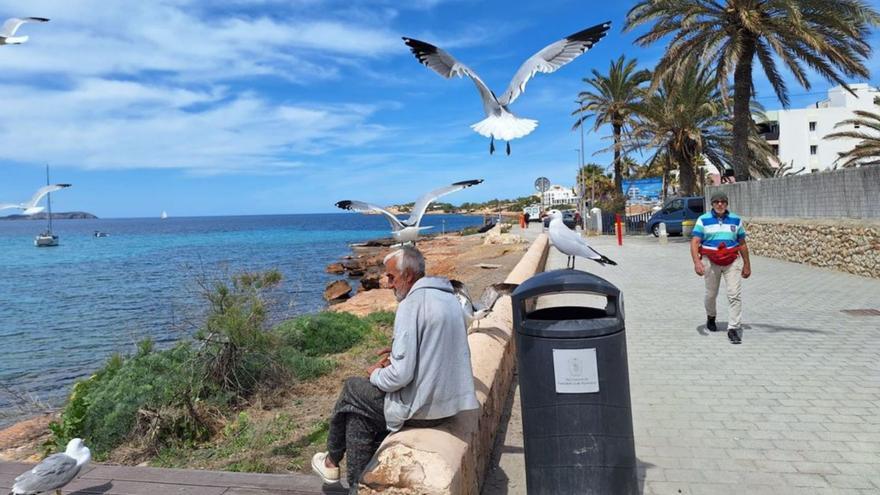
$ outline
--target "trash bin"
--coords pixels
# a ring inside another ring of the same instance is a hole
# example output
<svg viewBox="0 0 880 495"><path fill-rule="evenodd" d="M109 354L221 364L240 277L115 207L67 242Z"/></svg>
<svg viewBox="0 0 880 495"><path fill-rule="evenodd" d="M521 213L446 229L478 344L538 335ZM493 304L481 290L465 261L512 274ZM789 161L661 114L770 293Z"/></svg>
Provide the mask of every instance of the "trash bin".
<svg viewBox="0 0 880 495"><path fill-rule="evenodd" d="M542 273L525 281L512 294L513 317L516 339L525 455L527 490L529 494L625 495L638 493L625 335L623 298L618 288L600 277L581 271L566 269ZM599 300L604 307L587 307L584 302Z"/></svg>
<svg viewBox="0 0 880 495"><path fill-rule="evenodd" d="M686 220L682 222L682 235L685 237L690 237L696 222L695 220Z"/></svg>

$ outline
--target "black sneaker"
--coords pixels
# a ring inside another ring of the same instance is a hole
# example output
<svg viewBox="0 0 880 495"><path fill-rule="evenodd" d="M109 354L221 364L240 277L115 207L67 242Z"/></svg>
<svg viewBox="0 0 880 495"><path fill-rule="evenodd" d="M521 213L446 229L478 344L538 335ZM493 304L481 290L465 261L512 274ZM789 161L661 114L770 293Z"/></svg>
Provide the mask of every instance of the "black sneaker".
<svg viewBox="0 0 880 495"><path fill-rule="evenodd" d="M738 331L735 329L730 329L728 332L728 337L729 341L733 344L740 344L741 342L741 338L739 335Z"/></svg>
<svg viewBox="0 0 880 495"><path fill-rule="evenodd" d="M715 317L709 316L707 318L706 327L709 331L714 332L718 331L717 325L716 324Z"/></svg>

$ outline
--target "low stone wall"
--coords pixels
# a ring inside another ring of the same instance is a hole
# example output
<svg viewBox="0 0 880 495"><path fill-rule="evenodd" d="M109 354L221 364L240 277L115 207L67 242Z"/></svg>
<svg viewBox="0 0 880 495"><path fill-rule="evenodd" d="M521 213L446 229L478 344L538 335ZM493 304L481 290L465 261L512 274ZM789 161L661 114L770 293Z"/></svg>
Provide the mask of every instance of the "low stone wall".
<svg viewBox="0 0 880 495"><path fill-rule="evenodd" d="M513 337L511 297L503 297L497 301L492 313L472 327L468 338L477 397L480 403L480 409L458 414L448 426L434 428L406 428L387 437L368 466L359 489L360 494L408 494L443 495L478 494L488 467L495 436L513 376L515 353ZM521 283L536 273L543 271L547 256L549 243L546 234L541 234L505 280L509 283Z"/></svg>
<svg viewBox="0 0 880 495"><path fill-rule="evenodd" d="M745 221L749 250L753 254L829 268L868 277L880 278L880 222L838 219L818 219L810 220L798 219L752 218Z"/></svg>

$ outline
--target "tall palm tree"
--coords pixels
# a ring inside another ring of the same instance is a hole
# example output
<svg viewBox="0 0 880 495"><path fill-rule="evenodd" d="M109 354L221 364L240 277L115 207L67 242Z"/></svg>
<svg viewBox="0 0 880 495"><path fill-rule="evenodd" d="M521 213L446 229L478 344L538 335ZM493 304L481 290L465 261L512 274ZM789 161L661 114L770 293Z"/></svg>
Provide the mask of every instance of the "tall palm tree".
<svg viewBox="0 0 880 495"><path fill-rule="evenodd" d="M612 60L607 74L602 74L593 68L592 77L583 79L592 89L579 93L578 98L582 105L573 114L580 114L572 129L577 129L588 118L594 118L593 131L597 130L604 125L611 125L612 129L614 158L614 178L615 194L622 197L622 135L630 129L633 123L633 108L643 95L642 85L651 79L651 73L646 70L637 70L637 60L633 59L627 60L623 55L616 60Z"/></svg>
<svg viewBox="0 0 880 495"><path fill-rule="evenodd" d="M655 70L654 85L684 57L698 57L704 63L714 63L717 81L726 97L727 77L733 73L733 164L737 181L750 180L748 143L752 122L749 107L753 91L753 66L756 57L784 108L788 106L788 89L777 65L777 59L791 72L802 87L809 89L810 85L805 65L825 78L847 87L844 78L868 78L869 72L864 63L872 51L868 41L871 26L880 24L880 14L863 0L641 0L628 12L625 30L654 21L650 30L635 41L643 46L672 34L665 53Z"/></svg>
<svg viewBox="0 0 880 495"><path fill-rule="evenodd" d="M847 138L860 140L853 149L841 154L835 162L835 168L839 165L843 167L851 167L856 165L880 163L880 112L870 112L862 110L854 111L856 118L844 120L835 125L835 129L845 126L851 125L869 129L875 133L868 133L864 131L850 130L838 131L825 136L826 139L840 139ZM874 105L880 107L880 97L875 97Z"/></svg>
<svg viewBox="0 0 880 495"><path fill-rule="evenodd" d="M657 91L646 97L636 108L639 117L631 138L625 144L630 148L651 148L657 151L652 161L666 164L664 170L679 169L680 194L693 195L697 190L696 177L696 167L706 162L721 171L729 167L732 160L732 132L727 109L723 102L722 90L717 86L711 69L692 60L688 60L661 78ZM766 143L755 132L747 143L752 167L760 167L762 172L770 167L768 159L772 152Z"/></svg>

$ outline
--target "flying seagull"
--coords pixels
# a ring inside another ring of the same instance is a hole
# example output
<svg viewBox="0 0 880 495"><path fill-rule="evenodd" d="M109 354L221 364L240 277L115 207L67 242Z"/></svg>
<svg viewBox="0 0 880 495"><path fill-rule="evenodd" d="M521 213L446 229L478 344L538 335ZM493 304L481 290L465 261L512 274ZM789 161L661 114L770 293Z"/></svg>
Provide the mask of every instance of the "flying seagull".
<svg viewBox="0 0 880 495"><path fill-rule="evenodd" d="M440 197L481 183L482 179L457 182L432 191L420 197L415 203L407 220L400 220L395 215L380 207L360 201L352 200L337 201L336 206L342 209L360 212L374 211L382 214L388 219L392 229L392 237L400 243L415 242L421 230L431 229L431 227L420 227L419 224L429 204Z"/></svg>
<svg viewBox="0 0 880 495"><path fill-rule="evenodd" d="M482 136L490 137L490 154L495 151L494 140L499 139L507 141L506 152L510 154L510 141L527 135L533 131L538 124L536 120L520 118L514 115L508 108L525 90L526 85L530 78L539 72L552 73L587 51L606 35L611 23L606 22L578 32L548 45L526 60L517 71L510 82L506 90L499 99L473 70L460 62L447 52L429 43L411 38L403 37L405 43L419 61L445 78L468 76L473 80L481 97L486 118L470 127Z"/></svg>
<svg viewBox="0 0 880 495"><path fill-rule="evenodd" d="M90 451L78 437L68 443L65 452L51 455L30 470L16 477L10 495L34 495L55 490L57 495L61 495L61 488L71 482L85 467L91 458Z"/></svg>
<svg viewBox="0 0 880 495"><path fill-rule="evenodd" d="M486 317L492 310L495 304L500 297L510 295L519 284L501 283L493 284L485 288L481 296L479 301L474 302L471 298L464 283L454 279L450 280L454 293L461 303L467 327L469 327L473 321L478 321Z"/></svg>
<svg viewBox="0 0 880 495"><path fill-rule="evenodd" d="M26 17L24 18L10 18L6 20L0 29L0 45L17 44L21 44L27 41L29 37L27 36L14 36L23 23L44 23L49 21L49 18L35 17Z"/></svg>
<svg viewBox="0 0 880 495"><path fill-rule="evenodd" d="M37 204L46 194L60 190L71 186L71 184L56 184L40 187L28 202L16 204L14 203L0 203L0 210L4 209L15 208L23 210L23 214L28 215L33 215L42 212L45 208L41 206L37 206Z"/></svg>
<svg viewBox="0 0 880 495"><path fill-rule="evenodd" d="M601 264L617 265L617 263L596 251L587 243L585 239L567 227L563 222L563 218L562 214L559 210L553 209L548 212L551 219L548 230L551 243L561 252L568 256L567 269L569 261L571 265L570 268L574 269L575 256L584 257L595 261Z"/></svg>

